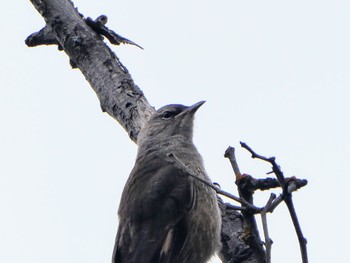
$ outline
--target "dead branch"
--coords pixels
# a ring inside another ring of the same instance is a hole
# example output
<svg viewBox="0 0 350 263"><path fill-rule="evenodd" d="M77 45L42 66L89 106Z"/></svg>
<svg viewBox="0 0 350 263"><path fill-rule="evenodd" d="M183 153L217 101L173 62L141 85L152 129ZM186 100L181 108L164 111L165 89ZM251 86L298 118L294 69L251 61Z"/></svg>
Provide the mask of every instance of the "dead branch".
<svg viewBox="0 0 350 263"><path fill-rule="evenodd" d="M302 260L303 263L308 263L307 248L307 241L302 232L301 228L294 206L292 198L292 192L297 189L297 184L292 180L286 180L282 171L279 166L276 162L274 157L266 157L258 154L254 151L246 143L240 142L241 146L250 152L253 158L257 158L267 162L271 164L273 172L277 176L278 181L282 188L282 194L281 198L286 204L288 209L295 229L298 239L301 252ZM307 183L306 179L304 183Z"/></svg>
<svg viewBox="0 0 350 263"><path fill-rule="evenodd" d="M79 68L96 93L99 99L102 111L107 113L118 121L127 132L132 140L136 142L138 132L154 111L141 90L134 82L126 67L120 61L116 54L104 43L100 34L92 29L86 22L83 17L69 0L30 0L34 6L44 18L46 22L46 26L38 32L30 35L26 40L26 44L31 47L44 44L47 45L51 44L58 45L68 56L73 67ZM115 42L126 43L134 43L116 34ZM100 18L96 23L104 24Z"/></svg>
<svg viewBox="0 0 350 263"><path fill-rule="evenodd" d="M95 20L88 18L84 19L83 15L79 13L70 0L30 0L34 6L44 18L46 23L45 27L38 32L31 34L26 40L26 44L32 47L40 45L56 45L67 54L73 67L79 68L99 98L101 109L117 120L128 133L131 139L136 142L139 131L154 111L141 90L134 82L126 67L121 62L114 52L102 41L105 36L112 44L129 44L141 47L133 42L117 34L105 26L108 17L101 16ZM267 204L264 208L258 208L253 205L253 192L258 189L264 190L276 187L276 182L270 178L264 179L266 181L254 181L251 176L241 175L236 160L234 160L233 165L240 191L240 198L232 195L211 184L207 186L214 188L217 193L228 197L240 203L242 206L234 206L230 204L225 204L219 200L220 207L222 214L222 239L223 247L219 257L225 262L239 262L243 263L258 262L265 262L265 253L257 229L254 214L259 213L263 210L265 214L272 211L283 199L290 210L292 218L296 217L293 203L288 199L292 192L301 187L297 179L289 181L279 174L279 168L274 170L278 180L278 184L282 186L284 192L272 202ZM301 229L296 219L296 229ZM189 173L193 177L199 179L195 174ZM241 214L236 210L242 210ZM275 165L274 160L271 164ZM260 157L254 153L256 157Z"/></svg>
<svg viewBox="0 0 350 263"><path fill-rule="evenodd" d="M267 216L268 208L276 197L274 194L271 194L269 199L264 208L261 212L262 223L263 227L265 244L266 252L266 263L271 263L271 255L272 243L273 243L270 237L269 236L267 220Z"/></svg>
<svg viewBox="0 0 350 263"><path fill-rule="evenodd" d="M260 237L256 221L254 214L259 213L263 210L261 209L255 211L247 210L243 210L242 213L245 232L245 237L244 239L247 245L252 248L254 254L259 258L263 260L260 262L265 262L265 256L266 254L262 245L263 244ZM254 192L250 188L246 187L246 181L253 177L245 175L241 175L235 155L235 150L233 147L229 147L225 152L224 157L228 158L234 171L236 179L236 184L238 188L239 194L241 199L246 201L250 206L254 206L253 200L253 196ZM244 203L243 206L247 206Z"/></svg>

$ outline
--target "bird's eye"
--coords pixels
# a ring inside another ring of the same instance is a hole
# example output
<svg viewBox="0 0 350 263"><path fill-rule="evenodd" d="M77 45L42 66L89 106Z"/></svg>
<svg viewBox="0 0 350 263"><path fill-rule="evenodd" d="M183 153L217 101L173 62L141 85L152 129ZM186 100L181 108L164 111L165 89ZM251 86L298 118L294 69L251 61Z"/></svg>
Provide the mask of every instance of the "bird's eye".
<svg viewBox="0 0 350 263"><path fill-rule="evenodd" d="M162 115L162 118L165 119L169 119L175 115L174 112L169 111L165 111Z"/></svg>

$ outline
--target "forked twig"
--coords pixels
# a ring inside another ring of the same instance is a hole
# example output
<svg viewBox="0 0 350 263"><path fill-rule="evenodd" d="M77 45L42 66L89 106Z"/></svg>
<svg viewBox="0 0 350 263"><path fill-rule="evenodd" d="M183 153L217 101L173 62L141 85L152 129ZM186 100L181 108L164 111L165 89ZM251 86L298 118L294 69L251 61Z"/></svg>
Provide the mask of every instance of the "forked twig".
<svg viewBox="0 0 350 263"><path fill-rule="evenodd" d="M267 157L258 154L253 151L245 142L240 142L241 146L250 152L253 158L257 158L270 163L272 166L273 172L276 176L282 188L283 192L280 199L281 201L284 200L286 204L292 219L293 223L298 239L301 252L302 260L303 263L308 263L307 248L307 241L303 235L299 222L294 206L292 199L292 192L297 189L295 182L292 181L294 180L286 181L282 171L279 166L276 162L274 157L267 158ZM269 210L273 209L277 206L272 204L271 205Z"/></svg>

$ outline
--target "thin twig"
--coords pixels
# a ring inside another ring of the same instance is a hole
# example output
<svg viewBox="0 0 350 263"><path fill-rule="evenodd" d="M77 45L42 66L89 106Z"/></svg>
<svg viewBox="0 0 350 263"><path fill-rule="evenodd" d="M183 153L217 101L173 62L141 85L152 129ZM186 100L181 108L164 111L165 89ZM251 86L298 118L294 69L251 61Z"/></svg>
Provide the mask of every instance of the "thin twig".
<svg viewBox="0 0 350 263"><path fill-rule="evenodd" d="M283 193L281 194L275 199L273 201L270 205L271 206L267 207L267 212L272 213L277 206L283 201L284 201L284 195Z"/></svg>
<svg viewBox="0 0 350 263"><path fill-rule="evenodd" d="M283 188L285 184L285 180L282 172L280 168L275 161L275 157L270 157L268 158L264 156L258 154L253 150L245 143L244 142L240 142L242 148L244 148L250 152L252 156L252 158L257 158L270 163L271 164L272 164L273 171L275 174L283 190L284 190Z"/></svg>
<svg viewBox="0 0 350 263"><path fill-rule="evenodd" d="M294 206L292 199L292 192L297 189L296 183L292 180L287 183L282 171L279 166L276 162L274 157L267 158L267 157L258 154L254 151L245 143L241 142L241 146L250 152L253 158L257 158L270 163L275 174L282 188L283 192L280 199L285 201L291 217L298 239L301 252L302 260L303 263L308 263L307 248L307 242L302 232L296 212ZM271 205L269 210L274 209L278 204L276 205Z"/></svg>
<svg viewBox="0 0 350 263"><path fill-rule="evenodd" d="M272 243L273 243L270 237L269 236L267 220L267 215L268 209L271 205L276 196L275 194L271 193L270 197L267 203L261 212L262 225L263 227L265 243L266 253L266 263L271 263L271 253Z"/></svg>
<svg viewBox="0 0 350 263"><path fill-rule="evenodd" d="M236 176L236 179L240 177L242 175L238 166L238 165L235 154L235 148L230 146L226 149L224 156L224 157L229 159L230 162L234 172Z"/></svg>
<svg viewBox="0 0 350 263"><path fill-rule="evenodd" d="M302 260L303 263L308 263L307 245L307 241L305 237L303 235L299 222L296 212L294 208L294 205L292 201L291 195L287 197L285 201L292 219L295 230L297 234L298 239L301 252Z"/></svg>
<svg viewBox="0 0 350 263"><path fill-rule="evenodd" d="M245 205L245 207L234 206L235 209L240 210L244 210L247 208L251 210L255 213L257 213L261 211L261 209L257 207L252 205L243 199L242 199L231 194L223 190L197 175L191 170L173 153L169 153L168 156L169 157L173 158L177 163L181 165L181 167L185 170L187 174L211 188L218 194L225 196L235 201Z"/></svg>

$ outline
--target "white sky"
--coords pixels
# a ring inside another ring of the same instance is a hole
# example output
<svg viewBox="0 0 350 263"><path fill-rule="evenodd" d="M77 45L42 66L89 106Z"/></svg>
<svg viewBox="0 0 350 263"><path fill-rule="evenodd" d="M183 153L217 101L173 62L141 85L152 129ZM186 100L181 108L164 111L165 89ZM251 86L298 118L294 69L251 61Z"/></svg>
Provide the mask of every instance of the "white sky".
<svg viewBox="0 0 350 263"><path fill-rule="evenodd" d="M270 169L269 165L251 159L247 152L239 148L239 140L245 141L261 154L276 156L286 175L309 179L309 185L293 196L304 234L308 238L309 262L342 262L347 253L350 216L346 213L350 178L348 171L350 152L349 98L350 66L350 1L236 1L232 0L212 1L156 1L124 0L102 1L74 0L83 15L95 18L102 13L108 15L110 28L144 47L144 51L132 46L112 47L146 95L151 104L158 108L169 103L192 104L203 99L208 102L197 112L195 142L203 156L210 176L226 190L236 193L231 167L223 154L228 145L236 147L241 171L262 178ZM136 147L117 123L100 109L98 100L80 72L70 68L67 56L53 47L26 48L24 41L28 35L42 28L44 22L29 1L4 1L0 10L2 21L0 25L2 37L0 71L1 90L0 105L1 122L0 137L0 262L56 263L87 263L110 262L117 224L116 212L124 183L134 163ZM285 206L281 206L268 218L273 246L273 262L293 263L300 262L298 244ZM255 198L260 205L266 202L268 194L260 194Z"/></svg>

